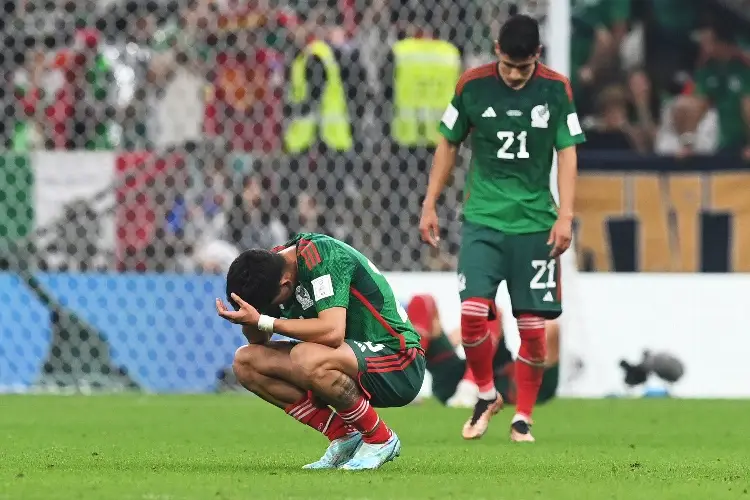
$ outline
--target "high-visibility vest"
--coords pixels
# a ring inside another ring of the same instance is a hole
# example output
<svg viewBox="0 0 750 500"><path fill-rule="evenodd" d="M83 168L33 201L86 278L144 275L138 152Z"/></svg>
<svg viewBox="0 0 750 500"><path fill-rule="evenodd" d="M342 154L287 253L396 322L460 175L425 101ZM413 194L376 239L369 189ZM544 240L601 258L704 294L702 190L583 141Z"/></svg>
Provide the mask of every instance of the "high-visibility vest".
<svg viewBox="0 0 750 500"><path fill-rule="evenodd" d="M308 45L302 53L293 61L291 71L291 90L290 103L295 106L304 103L309 97L308 83L306 77L306 68L309 57L314 56L321 60L325 68L326 82L320 103L317 110L311 110L308 115L294 117L288 126L284 136L285 147L289 153L300 153L312 147L318 137L330 148L337 151L349 151L353 146L353 142L345 92L339 66L329 45L321 41L315 41Z"/></svg>
<svg viewBox="0 0 750 500"><path fill-rule="evenodd" d="M430 39L405 39L393 45L394 63L394 90L393 117L391 133L395 142L402 146L436 146L439 137L438 126L445 109L451 100L461 71L460 51L452 44L446 41Z"/></svg>

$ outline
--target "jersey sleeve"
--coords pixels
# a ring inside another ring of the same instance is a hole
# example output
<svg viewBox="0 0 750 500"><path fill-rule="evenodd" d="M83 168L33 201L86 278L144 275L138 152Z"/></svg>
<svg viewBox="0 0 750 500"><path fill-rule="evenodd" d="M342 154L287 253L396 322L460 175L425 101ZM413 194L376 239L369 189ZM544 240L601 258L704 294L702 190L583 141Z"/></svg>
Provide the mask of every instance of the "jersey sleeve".
<svg viewBox="0 0 750 500"><path fill-rule="evenodd" d="M465 91L461 92L457 90L453 98L444 113L439 126L440 133L452 144L459 144L464 141L469 134L471 127L467 111L464 104L465 96Z"/></svg>
<svg viewBox="0 0 750 500"><path fill-rule="evenodd" d="M555 142L555 147L558 151L585 142L585 135L582 130L572 96L569 83L565 81L565 94L562 98L563 103L557 126Z"/></svg>
<svg viewBox="0 0 750 500"><path fill-rule="evenodd" d="M355 267L353 258L333 245L326 242L317 242L308 241L301 244L299 250L299 259L311 284L315 306L318 313L334 307L348 308L351 282Z"/></svg>

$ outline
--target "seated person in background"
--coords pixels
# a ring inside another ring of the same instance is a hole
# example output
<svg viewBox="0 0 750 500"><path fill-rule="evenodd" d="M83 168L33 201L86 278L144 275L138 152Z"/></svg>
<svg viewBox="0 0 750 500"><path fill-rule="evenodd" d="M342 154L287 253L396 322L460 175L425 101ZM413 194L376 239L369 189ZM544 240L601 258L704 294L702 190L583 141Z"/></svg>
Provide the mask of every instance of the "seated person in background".
<svg viewBox="0 0 750 500"><path fill-rule="evenodd" d="M417 295L412 298L407 307L407 316L420 334L422 346L425 352L427 368L432 377L432 395L446 406L457 407L473 407L478 396L478 390L471 372L464 359L458 356L456 348L461 342L460 328L446 335L442 328L436 302L431 295ZM488 324L495 348L494 364L495 370L495 385L506 403L515 404L514 359L502 340L501 313L498 309ZM554 397L558 385L559 375L559 325L557 319L546 322L547 350L546 367L538 398L539 403L547 402Z"/></svg>

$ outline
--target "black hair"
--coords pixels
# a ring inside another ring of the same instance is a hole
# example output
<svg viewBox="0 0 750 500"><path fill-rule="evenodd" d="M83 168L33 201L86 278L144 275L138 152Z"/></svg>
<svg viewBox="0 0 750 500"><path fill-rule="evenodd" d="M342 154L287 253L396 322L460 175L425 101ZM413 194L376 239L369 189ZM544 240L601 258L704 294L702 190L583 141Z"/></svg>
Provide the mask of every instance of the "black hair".
<svg viewBox="0 0 750 500"><path fill-rule="evenodd" d="M498 40L499 45L502 52L512 59L517 60L528 59L536 54L540 46L539 24L535 19L529 16L519 14L511 17L506 21L500 29Z"/></svg>
<svg viewBox="0 0 750 500"><path fill-rule="evenodd" d="M264 314L268 314L276 309L272 302L280 292L280 280L282 276L285 262L283 257L277 253L261 249L253 249L242 252L232 263L227 274L226 291L227 299L235 309L239 309L239 305L230 297L234 293Z"/></svg>

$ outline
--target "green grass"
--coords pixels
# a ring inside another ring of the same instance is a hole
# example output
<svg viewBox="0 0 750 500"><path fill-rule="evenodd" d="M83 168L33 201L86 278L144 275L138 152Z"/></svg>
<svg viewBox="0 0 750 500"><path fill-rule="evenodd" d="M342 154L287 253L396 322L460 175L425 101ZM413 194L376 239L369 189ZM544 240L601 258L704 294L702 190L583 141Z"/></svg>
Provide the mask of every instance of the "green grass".
<svg viewBox="0 0 750 500"><path fill-rule="evenodd" d="M459 432L467 411L446 409L433 403L381 412L403 440L402 456L379 471L362 473L302 471L299 467L321 455L326 442L312 431L252 397L238 396L0 396L0 499L136 499L149 500L210 499L389 499L393 498L550 499L701 499L740 498L750 500L750 401L623 400L559 401L538 409L535 445L512 445L507 439L508 409L496 417L488 434L480 442L462 442Z"/></svg>

